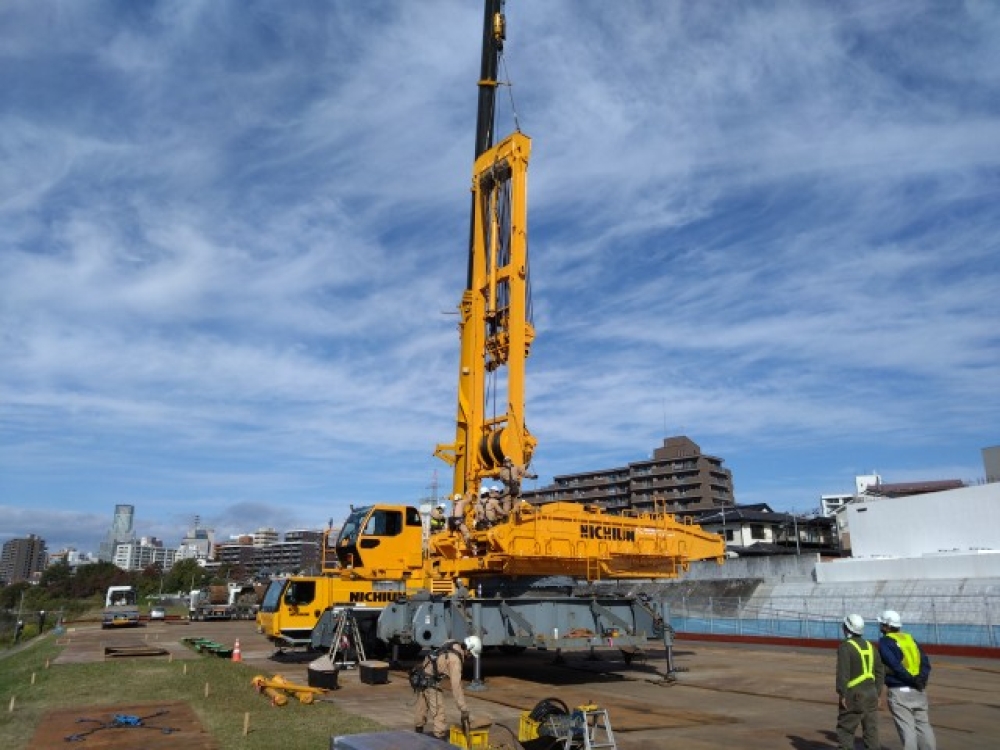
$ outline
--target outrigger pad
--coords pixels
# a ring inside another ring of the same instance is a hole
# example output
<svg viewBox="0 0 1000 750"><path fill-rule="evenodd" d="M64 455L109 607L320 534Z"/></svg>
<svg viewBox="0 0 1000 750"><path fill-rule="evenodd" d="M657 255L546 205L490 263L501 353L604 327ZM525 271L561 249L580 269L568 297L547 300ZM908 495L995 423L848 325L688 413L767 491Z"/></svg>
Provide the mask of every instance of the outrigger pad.
<svg viewBox="0 0 1000 750"><path fill-rule="evenodd" d="M111 706L89 706L60 709L46 713L42 718L34 735L27 747L38 748L98 747L109 750L132 750L137 747L152 750L172 750L181 746L186 750L218 750L219 744L205 729L189 704L182 702L134 703Z"/></svg>

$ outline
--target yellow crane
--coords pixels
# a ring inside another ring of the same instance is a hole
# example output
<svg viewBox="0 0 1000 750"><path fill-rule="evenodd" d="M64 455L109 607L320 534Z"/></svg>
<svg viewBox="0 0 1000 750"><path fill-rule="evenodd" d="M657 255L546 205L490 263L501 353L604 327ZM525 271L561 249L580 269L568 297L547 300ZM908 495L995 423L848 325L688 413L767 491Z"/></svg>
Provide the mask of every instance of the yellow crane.
<svg viewBox="0 0 1000 750"><path fill-rule="evenodd" d="M664 511L613 516L598 507L565 502L535 505L521 501L514 475L529 466L537 444L525 421L525 366L536 333L531 322L527 216L527 176L532 140L518 131L494 144L497 73L506 32L502 0L485 0L475 157L471 185L472 201L467 281L459 306L460 347L455 439L436 446L435 454L453 467L451 523L429 534L425 519L413 505L385 503L353 509L337 535L325 536L323 575L298 577L271 584L257 617L262 631L277 642L329 645L335 608L351 606L371 616L358 618L361 629L372 633L374 618L387 609L423 598L511 588L508 584L559 575L585 580L674 578L696 559L724 560L724 540ZM394 622L377 625L382 640L427 645L444 633L457 634L450 626L415 638L411 632L412 610L396 609ZM534 643L536 611L522 600L517 634L507 643ZM611 612L617 603L564 602L554 621L573 620L584 615L564 614L582 607L593 615ZM634 602L623 602L622 612L601 626L602 632L634 632ZM484 478L504 478L508 486L503 501L480 497ZM494 517L483 511L488 501L496 503ZM490 637L504 637L499 628ZM471 623L458 627L468 633Z"/></svg>

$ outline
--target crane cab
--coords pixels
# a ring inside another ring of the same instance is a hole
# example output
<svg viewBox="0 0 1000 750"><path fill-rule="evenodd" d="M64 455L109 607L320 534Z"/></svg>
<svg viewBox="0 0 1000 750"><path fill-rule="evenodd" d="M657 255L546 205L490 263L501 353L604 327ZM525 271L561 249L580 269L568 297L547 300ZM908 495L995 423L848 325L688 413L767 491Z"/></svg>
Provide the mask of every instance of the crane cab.
<svg viewBox="0 0 1000 750"><path fill-rule="evenodd" d="M421 574L424 557L424 526L420 513L415 507L379 504L353 509L345 521L336 539L332 552L335 557L342 576L375 580L382 578L399 579Z"/></svg>

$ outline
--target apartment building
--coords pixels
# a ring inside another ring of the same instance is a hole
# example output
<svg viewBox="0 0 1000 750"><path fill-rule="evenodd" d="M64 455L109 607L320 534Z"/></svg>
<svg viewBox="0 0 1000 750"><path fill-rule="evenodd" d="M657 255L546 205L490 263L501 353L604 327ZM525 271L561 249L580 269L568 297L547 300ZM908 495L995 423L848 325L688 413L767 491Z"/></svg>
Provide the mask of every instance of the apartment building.
<svg viewBox="0 0 1000 750"><path fill-rule="evenodd" d="M284 533L284 540L262 545L236 542L216 544L216 563L239 566L253 572L265 570L271 573L296 573L300 572L315 573L319 571L322 540L323 532L311 530L297 530Z"/></svg>
<svg viewBox="0 0 1000 750"><path fill-rule="evenodd" d="M658 505L670 511L710 509L735 505L731 470L723 466L723 459L702 453L700 447L686 435L665 438L662 446L654 450L651 458L630 463L625 466L556 476L552 485L523 492L524 498L531 502L568 501L600 505L610 512L647 511Z"/></svg>
<svg viewBox="0 0 1000 750"><path fill-rule="evenodd" d="M36 535L30 533L29 537L12 539L4 543L0 555L0 584L8 585L21 581L30 581L40 575L47 563L46 545L45 541Z"/></svg>

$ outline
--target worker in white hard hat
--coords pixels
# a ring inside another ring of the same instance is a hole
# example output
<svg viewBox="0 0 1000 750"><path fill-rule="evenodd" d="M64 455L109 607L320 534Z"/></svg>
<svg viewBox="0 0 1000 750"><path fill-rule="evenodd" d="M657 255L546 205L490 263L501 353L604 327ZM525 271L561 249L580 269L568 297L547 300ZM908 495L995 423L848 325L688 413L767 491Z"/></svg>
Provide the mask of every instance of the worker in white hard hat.
<svg viewBox="0 0 1000 750"><path fill-rule="evenodd" d="M930 723L926 689L931 669L930 662L926 653L909 634L902 632L902 619L896 610L886 610L877 618L882 636L878 644L879 652L885 667L885 679L888 707L904 750L936 750L936 738Z"/></svg>
<svg viewBox="0 0 1000 750"><path fill-rule="evenodd" d="M836 731L840 750L853 750L856 730L861 725L865 750L880 750L878 727L878 711L884 679L884 669L878 650L863 637L865 622L859 614L849 614L842 622L844 638L838 647L837 658L836 688L839 698L839 707Z"/></svg>
<svg viewBox="0 0 1000 750"><path fill-rule="evenodd" d="M416 688L418 695L415 717L415 731L422 734L428 719L432 720L432 735L440 739L447 739L447 731L448 727L441 684L446 677L451 683L452 694L459 710L463 727L469 728L470 717L461 682L464 661L468 656L479 657L482 651L482 642L478 636L470 636L461 641L450 641L429 653L419 669L424 677L424 687Z"/></svg>

